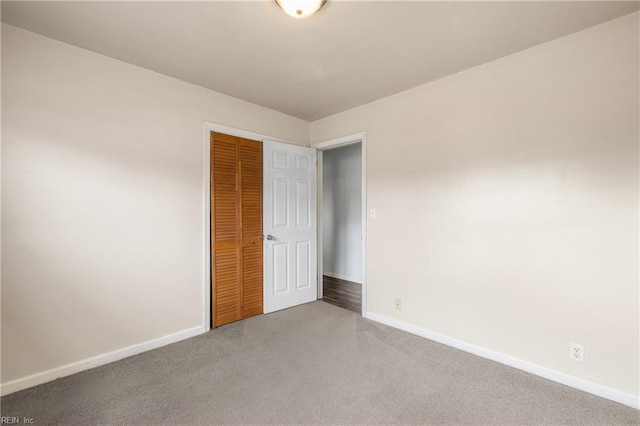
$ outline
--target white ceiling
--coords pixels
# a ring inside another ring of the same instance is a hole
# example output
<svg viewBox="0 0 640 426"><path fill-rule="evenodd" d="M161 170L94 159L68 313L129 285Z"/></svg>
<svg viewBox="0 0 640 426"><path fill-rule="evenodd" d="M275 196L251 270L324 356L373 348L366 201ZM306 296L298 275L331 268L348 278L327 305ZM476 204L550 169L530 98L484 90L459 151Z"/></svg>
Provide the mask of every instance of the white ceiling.
<svg viewBox="0 0 640 426"><path fill-rule="evenodd" d="M197 2L55 2L20 2L2 1L2 21L41 34L310 121L425 83L638 10L638 2L589 1L585 2L526 2L342 1L330 1L317 15L298 21L285 15L273 1Z"/></svg>

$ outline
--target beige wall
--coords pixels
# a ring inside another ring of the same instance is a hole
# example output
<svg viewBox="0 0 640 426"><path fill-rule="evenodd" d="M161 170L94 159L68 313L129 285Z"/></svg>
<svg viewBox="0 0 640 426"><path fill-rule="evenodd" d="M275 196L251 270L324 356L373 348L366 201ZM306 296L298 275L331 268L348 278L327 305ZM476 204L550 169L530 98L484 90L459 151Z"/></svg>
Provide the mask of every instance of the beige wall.
<svg viewBox="0 0 640 426"><path fill-rule="evenodd" d="M368 223L368 310L631 394L638 394L639 319L638 251L638 13L311 124L313 141L367 131L367 204L377 209L377 217ZM207 120L302 143L308 142L309 123L21 30L2 25L2 383L202 324L202 156L203 120ZM568 360L569 342L585 344L586 362L581 364ZM402 311L394 310L394 297L402 297Z"/></svg>
<svg viewBox="0 0 640 426"><path fill-rule="evenodd" d="M3 24L2 39L2 371L2 383L203 324L203 120L210 121L301 143L308 143L310 124L304 121Z"/></svg>
<svg viewBox="0 0 640 426"><path fill-rule="evenodd" d="M312 141L317 142L361 131L367 131L367 206L377 208L377 219L368 219L367 310L633 395L638 395L639 357L639 207L639 152L638 17L637 13L458 74L312 123ZM585 364L569 360L569 342L585 345ZM402 311L394 310L394 297L402 297Z"/></svg>
<svg viewBox="0 0 640 426"><path fill-rule="evenodd" d="M357 143L322 152L322 248L323 252L322 261L323 274L347 280L361 284L363 278L362 257L362 143Z"/></svg>

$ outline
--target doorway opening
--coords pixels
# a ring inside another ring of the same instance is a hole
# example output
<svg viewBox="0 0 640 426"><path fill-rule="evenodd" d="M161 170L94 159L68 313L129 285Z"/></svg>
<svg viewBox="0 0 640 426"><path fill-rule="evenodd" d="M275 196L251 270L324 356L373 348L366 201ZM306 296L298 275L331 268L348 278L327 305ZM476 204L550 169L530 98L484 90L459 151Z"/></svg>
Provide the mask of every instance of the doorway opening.
<svg viewBox="0 0 640 426"><path fill-rule="evenodd" d="M320 251L319 274L319 295L324 301L361 314L365 314L365 270L364 266L365 254L365 230L364 165L363 140L359 138L348 142L319 148L320 189L319 230Z"/></svg>

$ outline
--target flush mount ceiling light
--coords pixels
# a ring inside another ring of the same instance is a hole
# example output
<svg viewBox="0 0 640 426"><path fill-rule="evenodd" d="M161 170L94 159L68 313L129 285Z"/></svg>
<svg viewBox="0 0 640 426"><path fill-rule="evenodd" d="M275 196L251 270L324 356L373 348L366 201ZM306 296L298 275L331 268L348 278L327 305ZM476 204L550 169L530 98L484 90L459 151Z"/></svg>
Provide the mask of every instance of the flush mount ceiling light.
<svg viewBox="0 0 640 426"><path fill-rule="evenodd" d="M327 0L275 0L278 5L289 15L296 18L304 18L310 16L320 10Z"/></svg>

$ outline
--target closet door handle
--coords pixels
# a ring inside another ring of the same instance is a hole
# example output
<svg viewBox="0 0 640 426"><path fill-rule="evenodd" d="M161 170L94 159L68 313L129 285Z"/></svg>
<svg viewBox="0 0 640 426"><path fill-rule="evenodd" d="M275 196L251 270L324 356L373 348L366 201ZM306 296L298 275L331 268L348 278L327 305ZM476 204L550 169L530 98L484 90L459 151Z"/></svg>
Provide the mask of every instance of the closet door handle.
<svg viewBox="0 0 640 426"><path fill-rule="evenodd" d="M275 237L270 234L268 234L267 236L266 234L266 239L272 241L270 240L275 240Z"/></svg>

